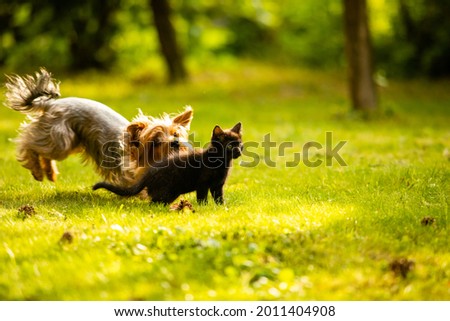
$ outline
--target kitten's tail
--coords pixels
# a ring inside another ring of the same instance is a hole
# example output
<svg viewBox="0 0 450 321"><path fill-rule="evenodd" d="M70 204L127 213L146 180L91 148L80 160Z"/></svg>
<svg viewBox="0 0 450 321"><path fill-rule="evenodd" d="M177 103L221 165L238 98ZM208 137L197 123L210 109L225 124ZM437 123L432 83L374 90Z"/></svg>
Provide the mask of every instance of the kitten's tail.
<svg viewBox="0 0 450 321"><path fill-rule="evenodd" d="M51 78L51 74L42 67L39 72L36 72L35 77L28 75L22 77L18 75L13 75L7 76L6 89L6 106L14 110L24 113L30 113L44 111L48 106L47 101L56 98L60 96L59 87L59 83Z"/></svg>
<svg viewBox="0 0 450 321"><path fill-rule="evenodd" d="M133 185L129 187L124 187L115 185L105 182L100 182L96 184L93 186L93 190L96 190L102 188L106 189L118 195L123 196L132 196L137 194L143 190L145 186L145 180L140 180L140 181Z"/></svg>

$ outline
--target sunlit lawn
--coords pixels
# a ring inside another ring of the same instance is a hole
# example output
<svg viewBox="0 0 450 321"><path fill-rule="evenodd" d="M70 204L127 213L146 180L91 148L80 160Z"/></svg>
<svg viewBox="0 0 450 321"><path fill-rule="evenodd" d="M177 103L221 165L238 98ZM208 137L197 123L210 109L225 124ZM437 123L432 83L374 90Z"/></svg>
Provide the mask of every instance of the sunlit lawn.
<svg viewBox="0 0 450 321"><path fill-rule="evenodd" d="M244 62L234 66L209 66L193 76L190 85L171 87L145 81L144 73L130 77L111 75L60 76L62 96L81 96L104 102L130 119L141 109L147 114L157 115L163 112L177 112L186 104L192 105L195 113L191 131L196 142L207 143L214 124L229 127L241 120L248 148L245 156L235 162L225 190L226 206L197 206L194 193L184 196L194 204L195 212L173 212L167 207L152 205L139 198L124 199L104 191L91 192L91 186L100 179L89 165L84 167L76 155L59 164L61 174L56 184L36 182L15 160L13 138L24 116L3 107L0 111L0 300L250 300L450 300L449 206L450 132L450 95L448 82L429 83L424 81L394 82L380 89L383 112L370 121L362 121L358 115L349 115L345 79L342 73L328 73ZM304 160L303 147L313 140L325 145L326 132L332 132L332 148L342 141L348 141L339 153L348 166L340 166L324 148L310 147L309 161L321 161L321 166L309 167L302 162L290 167L296 153ZM33 206L37 214L25 219L17 210L25 204ZM261 144L267 134L277 146L265 151ZM278 145L289 141L284 156L279 155ZM258 163L254 166L240 166L240 161ZM73 237L72 243L62 236L66 231Z"/></svg>

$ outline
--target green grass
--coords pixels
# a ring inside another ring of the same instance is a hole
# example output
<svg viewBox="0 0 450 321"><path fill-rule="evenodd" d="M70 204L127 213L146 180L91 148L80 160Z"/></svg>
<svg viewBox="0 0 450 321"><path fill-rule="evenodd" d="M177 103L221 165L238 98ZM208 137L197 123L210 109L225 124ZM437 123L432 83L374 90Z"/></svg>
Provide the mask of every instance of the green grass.
<svg viewBox="0 0 450 321"><path fill-rule="evenodd" d="M187 86L166 87L159 83L146 83L144 75L129 77L93 75L61 78L62 96L81 96L103 101L130 119L140 109L151 115L181 110L184 105L191 104L195 113L191 131L198 142L207 143L214 124L229 127L242 120L245 142L261 142L268 132L274 142L294 142L284 156L278 156L274 148L268 156L260 146L249 151L260 155L257 167L242 167L237 160L225 188L226 206L196 205L194 193L184 196L195 205L195 212L178 213L137 198L124 199L103 191L91 192L91 185L100 180L90 166L83 166L76 155L58 164L61 174L57 183L38 183L14 160L15 148L12 140L24 115L0 108L0 299L5 300L402 300L450 300L449 184L450 114L450 94L447 81L432 83L422 81L394 82L380 91L384 113L370 121L363 121L356 115L348 115L345 80L341 73L327 73L242 62L234 66L209 66L208 72L198 72ZM325 161L320 167L310 168L301 163L295 167L284 166L309 141L325 142L325 132L333 132L333 143L348 141L340 153L348 166L325 166L327 152L312 148L311 160ZM414 266L405 278L390 270L390 263L401 258L414 261ZM18 208L27 203L37 211L34 216L24 219L18 215ZM73 243L61 241L62 235L68 231L73 235ZM425 217L435 218L434 224L423 226L420 221ZM277 167L269 167L263 161L265 156L276 162ZM251 161L248 155L240 160Z"/></svg>

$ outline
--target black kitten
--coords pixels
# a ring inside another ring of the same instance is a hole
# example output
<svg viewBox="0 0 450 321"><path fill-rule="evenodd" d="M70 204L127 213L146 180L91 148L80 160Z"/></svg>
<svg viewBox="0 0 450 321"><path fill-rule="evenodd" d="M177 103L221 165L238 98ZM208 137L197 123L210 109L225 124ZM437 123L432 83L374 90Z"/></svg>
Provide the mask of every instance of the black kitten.
<svg viewBox="0 0 450 321"><path fill-rule="evenodd" d="M232 160L239 157L242 151L241 130L241 123L237 123L232 129L226 130L222 130L219 126L215 126L210 144L206 149L185 154L179 154L168 159L164 162L157 163L150 167L140 180L136 184L129 187L122 187L103 182L95 184L93 189L105 188L114 193L123 196L129 196L136 195L146 187L147 191L153 202L168 204L173 202L179 195L194 191L197 191L197 201L200 203L207 203L208 190L211 191L212 196L217 204L223 204L223 186L226 180Z"/></svg>

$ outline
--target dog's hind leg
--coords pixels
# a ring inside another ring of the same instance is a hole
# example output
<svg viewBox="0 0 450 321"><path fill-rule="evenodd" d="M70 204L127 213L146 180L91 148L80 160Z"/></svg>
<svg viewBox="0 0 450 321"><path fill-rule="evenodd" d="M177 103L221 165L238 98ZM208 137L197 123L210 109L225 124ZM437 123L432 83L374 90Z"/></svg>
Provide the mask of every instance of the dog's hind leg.
<svg viewBox="0 0 450 321"><path fill-rule="evenodd" d="M21 152L21 156L17 159L22 163L24 167L30 170L34 178L38 181L42 181L44 177L44 172L39 158L39 154L32 150L26 150Z"/></svg>
<svg viewBox="0 0 450 321"><path fill-rule="evenodd" d="M45 174L48 180L55 182L57 177L58 172L55 160L53 160L40 156L40 161L43 171Z"/></svg>

